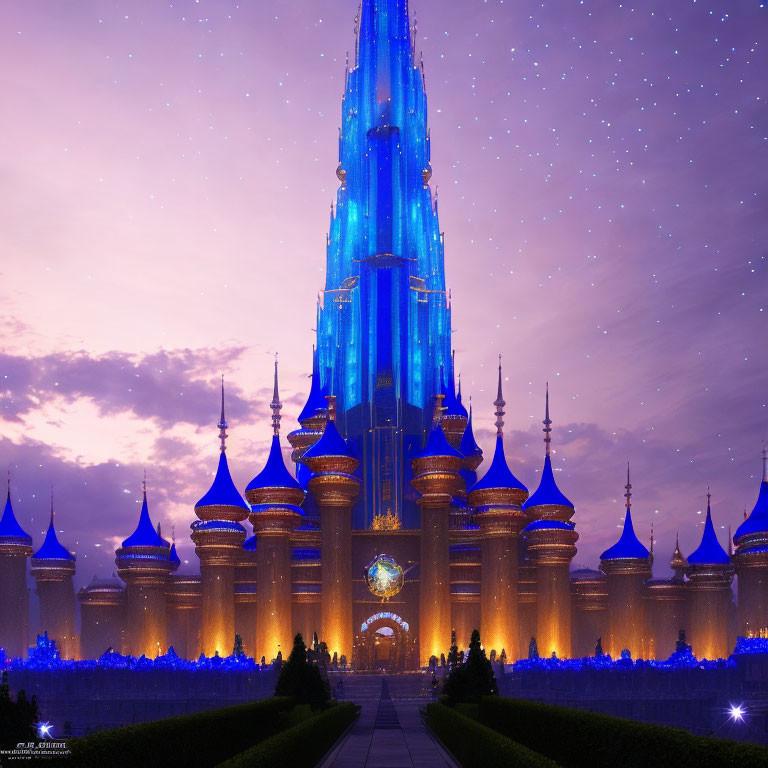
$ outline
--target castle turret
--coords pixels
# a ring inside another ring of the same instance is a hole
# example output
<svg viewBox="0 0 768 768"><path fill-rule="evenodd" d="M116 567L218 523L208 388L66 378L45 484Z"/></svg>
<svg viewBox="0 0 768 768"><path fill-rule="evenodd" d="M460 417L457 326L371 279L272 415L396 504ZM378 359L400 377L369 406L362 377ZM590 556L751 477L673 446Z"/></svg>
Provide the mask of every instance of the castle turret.
<svg viewBox="0 0 768 768"><path fill-rule="evenodd" d="M265 467L247 486L245 495L252 508L249 518L257 538L256 551L256 564L258 576L256 641L255 658L263 656L269 661L277 657L279 651L285 659L292 648L291 621L291 565L290 536L304 514L300 506L304 498L304 492L298 482L287 470L282 454L279 437L281 405L278 398L274 398L271 406L273 413L273 435L268 458Z"/></svg>
<svg viewBox="0 0 768 768"><path fill-rule="evenodd" d="M193 523L191 537L200 562L202 596L201 633L202 652L211 657L217 652L221 656L230 655L234 644L235 626L235 589L234 585L235 565L246 537L246 531L241 523L248 517L250 510L232 481L226 456L227 423L225 417L223 379L221 397L221 411L219 423L220 454L217 471L213 483L208 491L195 505L195 512L199 520ZM275 398L277 385L277 365L275 361Z"/></svg>
<svg viewBox="0 0 768 768"><path fill-rule="evenodd" d="M446 383L443 371L441 371L441 391L443 398L442 426L447 439L452 446L458 449L468 421L468 415L467 411L456 394L455 387L455 352L454 350L452 367Z"/></svg>
<svg viewBox="0 0 768 768"><path fill-rule="evenodd" d="M528 540L528 552L536 567L537 595L537 629L536 634L538 650L541 655L548 657L554 653L561 658L571 657L571 597L569 575L570 562L576 553L575 543L579 538L570 519L574 513L573 505L557 486L552 469L550 449L551 437L551 422L549 414L548 384L545 399L544 439L545 445L545 460L540 482L536 491L529 498L522 507L532 522L523 530Z"/></svg>
<svg viewBox="0 0 768 768"><path fill-rule="evenodd" d="M570 573L572 600L572 636L571 645L573 658L580 658L593 655L599 639L608 637L608 598L605 573L587 568L581 568Z"/></svg>
<svg viewBox="0 0 768 768"><path fill-rule="evenodd" d="M235 632L241 635L244 651L248 656L256 656L257 639L258 601L257 536L254 534L247 538L243 544L235 565Z"/></svg>
<svg viewBox="0 0 768 768"><path fill-rule="evenodd" d="M125 608L125 587L113 574L112 578L100 579L95 576L87 586L81 588L78 593L81 609L80 654L83 659L97 659L110 648L118 652L125 648L125 627L126 623Z"/></svg>
<svg viewBox="0 0 768 768"><path fill-rule="evenodd" d="M76 630L76 622L75 593L73 581L75 570L75 557L58 540L54 525L53 493L51 501L50 521L43 544L31 557L31 573L35 580L40 610L39 635L47 631L49 636L56 641L62 659L77 659L79 655L79 640Z"/></svg>
<svg viewBox="0 0 768 768"><path fill-rule="evenodd" d="M419 494L418 502L421 513L419 580L420 621L419 626L419 657L421 666L428 664L431 656L438 656L449 651L451 635L451 601L449 539L451 499L461 490L463 482L459 474L464 458L447 440L441 424L441 416L443 395L439 393L436 397L433 425L423 449L412 456L413 487Z"/></svg>
<svg viewBox="0 0 768 768"><path fill-rule="evenodd" d="M321 640L327 644L329 653L352 658L353 642L352 592L351 510L359 492L360 480L353 474L360 463L353 450L340 434L336 425L336 401L334 396L327 396L328 416L322 436L304 455L303 461L311 471L308 487L318 503L320 514L322 564L322 625Z"/></svg>
<svg viewBox="0 0 768 768"><path fill-rule="evenodd" d="M181 658L196 660L201 654L201 614L202 598L201 575L176 573L178 566L175 559L175 545L172 545L170 560L173 568L166 586L167 612L167 642Z"/></svg>
<svg viewBox="0 0 768 768"><path fill-rule="evenodd" d="M711 497L708 490L707 497L707 514L701 542L698 548L689 555L687 573L688 578L687 589L688 640L696 657L709 659L726 658L733 650L736 638L729 638L728 627L728 618L732 598L731 587L734 571L730 558L718 541L712 521L710 501Z"/></svg>
<svg viewBox="0 0 768 768"><path fill-rule="evenodd" d="M495 402L497 435L494 455L487 473L469 489L468 502L476 510L475 519L480 528L481 570L480 604L481 616L480 632L485 647L500 654L503 649L510 660L518 657L518 536L527 521L522 506L528 495L527 489L511 472L506 461L503 442L503 420L505 403L502 392L501 364L499 362L497 398Z"/></svg>
<svg viewBox="0 0 768 768"><path fill-rule="evenodd" d="M746 637L765 636L768 632L768 448L764 443L762 455L762 477L757 501L751 513L737 529L733 539L736 549L733 559L738 580L738 634Z"/></svg>
<svg viewBox="0 0 768 768"><path fill-rule="evenodd" d="M29 592L26 580L27 559L32 553L32 539L21 527L15 517L11 502L9 471L7 497L3 514L0 520L0 592L0 645L4 650L7 657L26 657L29 640Z"/></svg>
<svg viewBox="0 0 768 768"><path fill-rule="evenodd" d="M145 479L142 505L137 528L122 544L116 552L116 563L119 577L126 583L125 640L123 652L137 656L144 655L152 659L167 651L167 612L166 589L172 566L170 559L170 545L153 526L149 513Z"/></svg>
<svg viewBox="0 0 768 768"><path fill-rule="evenodd" d="M681 552L678 539L669 565L675 575L669 579L651 579L646 582L645 589L646 612L648 635L648 659L667 659L675 650L680 631L686 629L688 625L686 617L686 593L684 581L684 574L687 563Z"/></svg>
<svg viewBox="0 0 768 768"><path fill-rule="evenodd" d="M602 553L600 567L607 577L609 631L608 642L603 644L605 649L613 658L618 658L623 650L629 650L633 658L646 657L646 627L643 596L644 584L651 574L651 562L649 550L638 540L633 527L631 512L631 486L628 466L626 490L626 512L622 534L617 543Z"/></svg>

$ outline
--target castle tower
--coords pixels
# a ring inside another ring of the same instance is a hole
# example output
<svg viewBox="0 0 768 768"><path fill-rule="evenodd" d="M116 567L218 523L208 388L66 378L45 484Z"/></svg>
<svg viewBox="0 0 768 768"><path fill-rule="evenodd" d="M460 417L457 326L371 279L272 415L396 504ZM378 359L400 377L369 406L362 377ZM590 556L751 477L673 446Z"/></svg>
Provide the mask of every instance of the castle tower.
<svg viewBox="0 0 768 768"><path fill-rule="evenodd" d="M745 637L759 636L761 632L768 632L768 449L764 443L762 455L762 478L757 501L751 513L738 528L733 539L736 549L733 559L738 579L738 634Z"/></svg>
<svg viewBox="0 0 768 768"><path fill-rule="evenodd" d="M110 648L119 653L125 646L125 587L113 574L113 578L103 579L94 578L87 586L81 588L78 593L81 609L80 654L83 659L97 659Z"/></svg>
<svg viewBox="0 0 768 768"><path fill-rule="evenodd" d="M675 575L670 579L650 579L645 585L645 595L649 645L647 658L665 660L675 651L680 630L686 629L688 625L686 618L686 600L684 574L687 563L680 550L678 540L670 564Z"/></svg>
<svg viewBox="0 0 768 768"><path fill-rule="evenodd" d="M570 578L572 597L572 637L571 641L572 657L577 658L592 656L600 639L607 639L609 629L608 624L608 597L605 574L599 571L585 568L571 572Z"/></svg>
<svg viewBox="0 0 768 768"><path fill-rule="evenodd" d="M354 528L368 528L374 517L391 511L408 528L419 529L419 510L409 490L411 475L410 457L421 448L424 431L430 427L432 394L440 391L439 374L442 367L447 381L453 381L450 339L450 299L445 283L443 238L439 227L437 205L430 188L430 146L423 69L415 64L406 0L362 0L357 27L357 41L353 62L346 70L339 141L338 190L327 240L326 282L318 305L317 334L319 369L325 389L337 395L337 429L351 442L360 461L361 492L352 512Z"/></svg>
<svg viewBox="0 0 768 768"><path fill-rule="evenodd" d="M548 657L554 653L561 658L571 657L571 596L569 576L570 563L576 552L575 542L579 539L571 519L574 513L574 506L559 489L555 481L551 464L550 445L551 422L549 414L548 384L545 399L544 439L545 443L545 460L539 486L523 505L523 509L532 521L523 531L528 540L528 551L536 567L537 601L537 629L536 634L538 650L541 655Z"/></svg>
<svg viewBox="0 0 768 768"><path fill-rule="evenodd" d="M40 610L39 635L47 631L49 636L56 641L62 659L79 659L79 639L76 632L76 622L75 593L73 581L75 570L75 557L59 543L54 526L54 513L52 496L49 526L42 546L31 557L31 573L35 580Z"/></svg>
<svg viewBox="0 0 768 768"><path fill-rule="evenodd" d="M443 430L447 440L453 447L458 449L468 423L468 414L461 401L456 395L454 375L455 371L455 351L452 357L451 371L446 384L444 375L441 370L441 392L443 396L442 407L443 405L442 420Z"/></svg>
<svg viewBox="0 0 768 768"><path fill-rule="evenodd" d="M9 472L6 504L0 523L0 608L0 645L5 651L6 656L26 658L29 641L29 592L26 580L27 559L32 553L32 539L18 524L13 511L10 494L10 472Z"/></svg>
<svg viewBox="0 0 768 768"><path fill-rule="evenodd" d="M298 482L287 470L282 454L279 437L281 405L276 388L271 406L273 433L269 454L265 467L247 486L245 495L252 508L249 518L257 538L256 549L256 565L258 577L256 639L255 658L264 656L267 662L277 657L279 652L286 659L292 647L291 620L291 599L292 593L290 536L304 514L300 506L304 498L304 492Z"/></svg>
<svg viewBox="0 0 768 768"><path fill-rule="evenodd" d="M125 598L125 643L123 652L136 656L144 655L151 659L167 651L167 613L166 590L169 574L174 566L169 559L170 545L153 526L149 514L145 479L143 491L143 500L137 528L116 551L116 562L118 574L126 585Z"/></svg>
<svg viewBox="0 0 768 768"><path fill-rule="evenodd" d="M336 401L334 396L328 396L328 417L322 437L305 452L303 460L311 472L308 486L316 500L320 511L322 569L322 630L320 639L326 643L330 654L344 655L351 660L353 645L351 543L351 509L360 489L360 482L354 474L359 463L355 453L339 432L336 425Z"/></svg>
<svg viewBox="0 0 768 768"><path fill-rule="evenodd" d="M241 635L244 650L247 655L256 657L257 643L258 599L257 538L255 534L246 539L236 560L235 567L235 632Z"/></svg>
<svg viewBox="0 0 768 768"><path fill-rule="evenodd" d="M234 484L231 477L226 456L227 423L225 419L223 379L221 397L221 411L219 423L220 455L216 475L210 489L195 505L195 512L199 520L193 523L191 537L200 562L202 596L201 635L202 652L209 657L217 652L221 657L232 653L235 631L235 565L246 537L246 531L241 522L246 519L250 511ZM275 398L277 395L277 365L275 361Z"/></svg>
<svg viewBox="0 0 768 768"><path fill-rule="evenodd" d="M687 609L689 634L688 640L696 657L710 659L727 658L733 650L736 638L729 638L728 617L732 598L731 587L734 571L730 558L718 541L712 521L710 503L710 495L708 491L707 496L707 516L700 546L688 557Z"/></svg>
<svg viewBox="0 0 768 768"><path fill-rule="evenodd" d="M320 636L322 628L322 575L321 552L320 547L304 546L294 546L291 551L292 563L292 624L294 633L300 632L308 644L316 631Z"/></svg>
<svg viewBox="0 0 768 768"><path fill-rule="evenodd" d="M442 395L438 395L434 426L429 435L424 449L414 455L412 460L413 474L412 485L420 495L418 501L421 511L420 557L419 568L419 656L421 666L427 665L431 656L439 657L450 649L451 631L451 600L449 543L450 511L451 499L461 487L462 480L459 474L464 457L448 443L442 428L439 415Z"/></svg>
<svg viewBox="0 0 768 768"><path fill-rule="evenodd" d="M528 495L527 489L510 471L505 457L503 441L503 420L505 403L502 392L501 364L499 364L497 398L495 402L497 435L493 460L486 474L469 489L468 502L476 511L475 517L480 529L481 569L480 603L481 617L480 634L485 648L500 653L504 650L508 659L517 659L518 652L518 536L527 521L522 506Z"/></svg>
<svg viewBox="0 0 768 768"><path fill-rule="evenodd" d="M167 642L181 658L195 660L201 655L201 617L202 595L201 577L196 574L180 574L175 572L178 567L175 563L176 556L175 545L172 545L170 559L173 572L169 577L166 590L167 610Z"/></svg>
<svg viewBox="0 0 768 768"><path fill-rule="evenodd" d="M451 629L455 632L458 649L467 652L472 631L481 626L480 607L480 592L481 558L480 547L475 544L463 543L452 543L449 550L451 601Z"/></svg>
<svg viewBox="0 0 768 768"><path fill-rule="evenodd" d="M623 530L618 542L601 554L600 568L607 576L609 634L607 643L603 643L604 648L614 659L619 657L623 649L628 649L633 658L646 657L646 627L643 596L644 584L651 574L650 553L638 539L634 531L631 514L631 486L628 466L626 492L626 512Z"/></svg>

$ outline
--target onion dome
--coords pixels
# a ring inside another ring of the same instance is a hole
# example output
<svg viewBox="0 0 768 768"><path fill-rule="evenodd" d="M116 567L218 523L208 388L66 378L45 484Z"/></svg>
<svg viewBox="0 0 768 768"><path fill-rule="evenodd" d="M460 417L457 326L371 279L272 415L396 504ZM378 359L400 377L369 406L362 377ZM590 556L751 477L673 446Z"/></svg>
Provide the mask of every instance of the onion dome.
<svg viewBox="0 0 768 768"><path fill-rule="evenodd" d="M319 416L324 417L327 406L327 393L321 384L319 368L319 355L317 350L313 346L313 368L311 385L307 401L298 418L300 423Z"/></svg>
<svg viewBox="0 0 768 768"><path fill-rule="evenodd" d="M171 564L171 570L176 571L179 567L181 563L180 559L176 551L175 542L172 542L169 554L169 561Z"/></svg>
<svg viewBox="0 0 768 768"><path fill-rule="evenodd" d="M635 533L631 516L631 495L630 470L627 466L627 483L625 487L626 512L623 530L618 542L600 555L601 561L607 561L635 559L650 559L651 555L648 549L640 542Z"/></svg>
<svg viewBox="0 0 768 768"><path fill-rule="evenodd" d="M51 507L50 520L44 541L40 548L32 556L32 560L58 560L70 562L74 562L76 558L58 541L54 525L54 520L53 499L51 499Z"/></svg>
<svg viewBox="0 0 768 768"><path fill-rule="evenodd" d="M570 518L573 508L573 503L559 490L554 477L551 462L550 448L551 438L551 426L552 422L549 415L549 406L548 383L547 385L545 400L544 438L545 446L545 461L539 485L535 492L524 503L523 508L535 516L548 516L547 507L560 507L572 511L564 513Z"/></svg>
<svg viewBox="0 0 768 768"><path fill-rule="evenodd" d="M766 539L768 535L768 449L764 443L762 455L763 467L763 474L757 501L751 513L737 529L733 541L741 550L745 544L749 546L752 539L756 545L758 539L762 540L762 546L768 546Z"/></svg>
<svg viewBox="0 0 768 768"><path fill-rule="evenodd" d="M490 467L483 477L470 489L470 494L480 490L501 489L510 489L527 493L527 487L515 477L508 467L505 456L502 435L497 435L494 455Z"/></svg>
<svg viewBox="0 0 768 768"><path fill-rule="evenodd" d="M156 547L166 549L170 548L169 542L163 539L152 523L149 514L146 487L146 483L143 492L143 500L138 524L135 530L122 544L122 548L135 547Z"/></svg>
<svg viewBox="0 0 768 768"><path fill-rule="evenodd" d="M649 550L640 542L635 533L631 516L631 510L627 507L623 530L621 535L617 543L602 553L600 557L601 560L638 559L645 559L650 558Z"/></svg>
<svg viewBox="0 0 768 768"><path fill-rule="evenodd" d="M221 450L216 475L211 486L204 496L195 504L195 510L207 507L228 507L233 508L233 512L243 518L248 513L249 509L236 487L231 477L225 452ZM241 510L243 514L239 514Z"/></svg>
<svg viewBox="0 0 768 768"><path fill-rule="evenodd" d="M460 459L464 458L463 454L451 446L446 437L443 430L442 426L439 422L431 430L424 448L419 452L416 453L411 457L416 459L440 457L448 457Z"/></svg>
<svg viewBox="0 0 768 768"><path fill-rule="evenodd" d="M707 515L701 542L698 548L688 556L688 566L715 565L730 565L731 561L729 556L719 543L712 521L710 503L710 495L708 491Z"/></svg>
<svg viewBox="0 0 768 768"><path fill-rule="evenodd" d="M304 492L297 480L292 476L286 467L283 457L279 439L281 403L279 399L277 377L277 363L275 363L275 374L273 399L271 403L273 435L267 461L263 469L248 485L246 489L246 498L252 504L264 504L272 502L294 504L301 503L304 497Z"/></svg>
<svg viewBox="0 0 768 768"><path fill-rule="evenodd" d="M320 439L305 452L303 459L313 459L329 457L341 457L353 459L357 460L357 456L351 445L341 436L336 425L335 420L329 419L326 423L323 433Z"/></svg>
<svg viewBox="0 0 768 768"><path fill-rule="evenodd" d="M0 520L0 546L16 545L22 547L31 547L32 541L31 537L23 530L17 521L13 510L10 495L10 479L9 477L7 497L3 514Z"/></svg>

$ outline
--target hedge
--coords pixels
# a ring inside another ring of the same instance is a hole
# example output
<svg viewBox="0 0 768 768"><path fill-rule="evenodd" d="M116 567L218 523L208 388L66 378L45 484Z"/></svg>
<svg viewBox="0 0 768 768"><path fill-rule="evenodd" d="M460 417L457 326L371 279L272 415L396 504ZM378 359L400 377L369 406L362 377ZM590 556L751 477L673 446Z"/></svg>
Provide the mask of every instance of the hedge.
<svg viewBox="0 0 768 768"><path fill-rule="evenodd" d="M319 714L275 735L219 764L215 768L274 768L280 766L295 768L312 768L331 748L344 731L358 716L361 707L349 702L334 705Z"/></svg>
<svg viewBox="0 0 768 768"><path fill-rule="evenodd" d="M81 738L67 740L72 755L53 761L46 761L46 766L60 765L66 768L133 768L144 765L154 765L166 768L208 768L274 734L282 725L280 715L294 703L288 698L271 698L256 702L143 723L97 732Z"/></svg>
<svg viewBox="0 0 768 768"><path fill-rule="evenodd" d="M650 765L669 765L678 768L765 768L768 764L768 749L762 746L722 739L697 736L685 731L669 727L637 722L607 715L521 700L487 697L480 701L479 720L501 734L551 758L566 768L646 768Z"/></svg>
<svg viewBox="0 0 768 768"><path fill-rule="evenodd" d="M558 768L556 762L512 740L442 703L432 703L427 706L427 724L448 748L464 768L508 768L513 765L517 768Z"/></svg>

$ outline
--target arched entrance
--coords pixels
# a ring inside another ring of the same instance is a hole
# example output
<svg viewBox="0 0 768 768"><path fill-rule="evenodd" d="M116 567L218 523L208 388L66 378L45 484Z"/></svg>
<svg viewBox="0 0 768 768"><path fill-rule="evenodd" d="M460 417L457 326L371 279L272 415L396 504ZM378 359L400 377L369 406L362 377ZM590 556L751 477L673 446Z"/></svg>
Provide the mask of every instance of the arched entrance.
<svg viewBox="0 0 768 768"><path fill-rule="evenodd" d="M412 643L409 624L398 615L391 612L382 612L373 615L363 622L355 638L353 653L353 664L356 670L398 672L405 671L410 660Z"/></svg>

